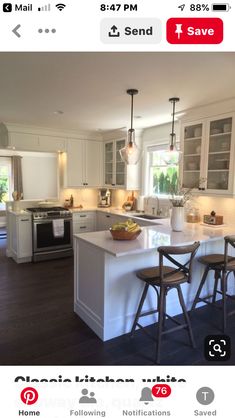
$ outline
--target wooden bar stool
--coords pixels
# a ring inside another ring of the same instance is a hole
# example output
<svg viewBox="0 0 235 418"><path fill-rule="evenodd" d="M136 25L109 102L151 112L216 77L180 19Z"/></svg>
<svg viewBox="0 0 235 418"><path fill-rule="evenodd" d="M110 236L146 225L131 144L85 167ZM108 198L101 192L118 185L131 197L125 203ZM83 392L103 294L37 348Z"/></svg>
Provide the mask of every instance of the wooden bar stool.
<svg viewBox="0 0 235 418"><path fill-rule="evenodd" d="M195 347L195 344L192 330L188 314L183 297L180 284L187 282L191 283L191 278L192 262L200 243L196 241L194 244L186 246L163 246L158 248L159 256L159 266L148 268L141 270L136 273L137 277L145 283L144 288L131 331L131 336L133 336L136 327L140 328L145 331L143 326L138 322L140 318L154 313L158 313L158 325L156 345L156 352L155 363L160 363L160 352L162 335L184 328L188 330L190 340L193 347ZM173 288L177 289L179 301L185 318L185 323L182 324L170 316L166 312L166 294ZM156 292L157 296L157 309L142 313L141 312L148 291L150 285ZM178 325L168 330L163 331L164 322L166 317ZM189 255L188 260L183 264L176 260L172 255ZM163 264L164 257L174 265L174 267L166 266Z"/></svg>
<svg viewBox="0 0 235 418"><path fill-rule="evenodd" d="M232 271L235 279L235 257L228 256L228 246L230 245L235 249L235 235L233 236L226 236L224 239L225 242L224 247L224 254L212 254L204 256L199 257L197 261L198 261L206 266L197 292L191 309L191 313L195 308L198 302L202 302L216 307L215 303L216 301L216 295L218 294L222 295L222 309L223 313L222 317L223 325L223 331L224 333L227 325L227 317L235 313L235 310L227 312L227 299L229 298L234 299L234 296L228 295L227 292L227 280L229 275ZM205 297L200 297L201 292L204 285L206 281L208 274L210 270L214 271L214 284L213 293ZM221 290L218 290L218 283L220 279L221 283ZM207 300L211 298L211 302Z"/></svg>

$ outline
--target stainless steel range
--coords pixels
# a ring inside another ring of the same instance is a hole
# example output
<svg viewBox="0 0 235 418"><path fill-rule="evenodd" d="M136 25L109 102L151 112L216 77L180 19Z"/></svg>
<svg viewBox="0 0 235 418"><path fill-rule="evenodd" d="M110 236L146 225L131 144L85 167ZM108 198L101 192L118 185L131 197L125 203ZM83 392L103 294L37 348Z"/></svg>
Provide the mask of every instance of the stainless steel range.
<svg viewBox="0 0 235 418"><path fill-rule="evenodd" d="M43 207L35 207L33 208L27 208L28 211L32 212L33 232L33 261L39 261L49 259L59 258L73 255L72 244L72 214L68 209L61 207L41 208Z"/></svg>

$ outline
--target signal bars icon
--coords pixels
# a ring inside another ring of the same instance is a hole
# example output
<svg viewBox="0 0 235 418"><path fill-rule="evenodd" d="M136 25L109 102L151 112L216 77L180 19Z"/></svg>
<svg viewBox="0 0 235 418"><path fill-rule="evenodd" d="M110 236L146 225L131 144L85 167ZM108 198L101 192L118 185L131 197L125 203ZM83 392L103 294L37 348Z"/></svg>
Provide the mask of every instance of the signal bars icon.
<svg viewBox="0 0 235 418"><path fill-rule="evenodd" d="M51 4L47 4L47 5L40 7L38 7L38 11L43 11L47 12L51 11ZM61 11L67 6L64 4L60 3L54 6L60 11Z"/></svg>
<svg viewBox="0 0 235 418"><path fill-rule="evenodd" d="M38 7L38 11L49 11L47 12L51 11L51 5L49 4L47 5L46 5L42 7Z"/></svg>

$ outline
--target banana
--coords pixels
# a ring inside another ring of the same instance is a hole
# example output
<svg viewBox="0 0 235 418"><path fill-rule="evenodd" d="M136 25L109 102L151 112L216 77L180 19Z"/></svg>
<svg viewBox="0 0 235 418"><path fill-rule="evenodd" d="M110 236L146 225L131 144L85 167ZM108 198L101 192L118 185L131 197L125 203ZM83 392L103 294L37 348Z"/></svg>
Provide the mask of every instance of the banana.
<svg viewBox="0 0 235 418"><path fill-rule="evenodd" d="M135 222L131 219L126 220L128 221L122 222L118 222L112 225L112 230L125 230L129 232L136 232L140 230L140 226Z"/></svg>

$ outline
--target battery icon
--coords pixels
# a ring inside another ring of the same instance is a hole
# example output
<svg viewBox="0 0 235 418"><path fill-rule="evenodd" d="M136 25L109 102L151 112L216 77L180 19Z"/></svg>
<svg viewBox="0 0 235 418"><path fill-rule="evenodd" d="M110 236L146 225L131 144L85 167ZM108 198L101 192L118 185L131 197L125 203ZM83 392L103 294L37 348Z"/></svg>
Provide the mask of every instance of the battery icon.
<svg viewBox="0 0 235 418"><path fill-rule="evenodd" d="M212 11L223 12L229 11L231 8L231 6L227 3L216 3L212 4Z"/></svg>

